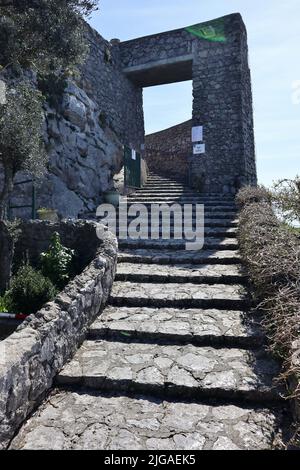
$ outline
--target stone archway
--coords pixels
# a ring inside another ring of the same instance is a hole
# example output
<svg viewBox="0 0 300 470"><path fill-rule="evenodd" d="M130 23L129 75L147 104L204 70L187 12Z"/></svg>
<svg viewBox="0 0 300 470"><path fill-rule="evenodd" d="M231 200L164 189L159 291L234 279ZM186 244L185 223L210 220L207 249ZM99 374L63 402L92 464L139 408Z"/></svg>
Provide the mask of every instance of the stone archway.
<svg viewBox="0 0 300 470"><path fill-rule="evenodd" d="M237 13L205 23L178 30L158 34L119 43L123 73L139 88L189 80L193 80L193 125L204 125L204 141L207 149L204 155L192 156L192 146L191 146L190 169L192 176L204 178L206 192L235 193L240 186L246 184L256 184L256 170L253 123L251 80L248 59L247 32L241 16Z"/></svg>

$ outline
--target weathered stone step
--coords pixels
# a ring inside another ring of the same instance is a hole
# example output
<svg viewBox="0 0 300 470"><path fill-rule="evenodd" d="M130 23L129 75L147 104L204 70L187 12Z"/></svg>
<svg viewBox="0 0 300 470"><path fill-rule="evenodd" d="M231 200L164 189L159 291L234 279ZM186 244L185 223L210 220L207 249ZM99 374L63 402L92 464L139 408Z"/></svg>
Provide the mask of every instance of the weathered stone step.
<svg viewBox="0 0 300 470"><path fill-rule="evenodd" d="M219 220L232 221L237 222L237 212L216 212L209 210L211 208L207 208L205 211L205 221L209 226L209 221L212 220ZM123 213L124 211L126 215L125 207L122 207L120 211L120 208L116 208L116 214L119 216L123 217ZM132 219L136 219L136 215L129 216L128 214L128 220ZM151 211L149 211L148 216L149 222L151 219ZM194 212L193 210L193 220L196 220L195 210Z"/></svg>
<svg viewBox="0 0 300 470"><path fill-rule="evenodd" d="M225 219L204 219L204 225L207 229L218 228L237 228L238 222L237 220ZM151 224L150 218L140 218L139 220L144 223L148 223L152 227L162 227L162 221L160 217L159 222L152 222ZM184 223L175 223L173 219L171 219L171 228L176 227L182 227ZM117 223L125 223L126 221L125 217L121 217L117 219ZM127 221L128 223L136 219L136 217L127 217ZM196 223L196 219L197 218L193 217L192 223L194 224ZM200 226L200 222L198 221L197 225Z"/></svg>
<svg viewBox="0 0 300 470"><path fill-rule="evenodd" d="M148 209L150 209L154 204L158 206L161 205L166 204L170 206L174 204L175 203L183 207L186 204L193 204L193 212L197 211L196 210L196 202L194 201L181 201L183 200L173 201L168 203L167 201L155 201L152 203L148 201L132 201L128 201L127 207L128 206L135 204L141 204L147 208ZM221 212L234 213L236 216L236 207L233 205L229 205L219 206L213 205L211 206L206 204L204 208L206 213L214 213ZM120 204L120 208L125 207L125 206L122 201ZM199 205L201 204L200 202Z"/></svg>
<svg viewBox="0 0 300 470"><path fill-rule="evenodd" d="M203 265L187 264L164 266L157 264L143 264L119 263L117 270L116 281L122 281L139 282L143 283L147 282L158 283L170 282L175 283L183 283L185 282L198 284L200 283L215 284L219 283L224 284L245 283L247 279L246 274L239 265Z"/></svg>
<svg viewBox="0 0 300 470"><path fill-rule="evenodd" d="M236 238L237 234L237 228L217 227L210 227L204 226L204 233L205 237L219 237ZM178 235L185 236L185 227L181 227L180 234L177 227L176 232L174 228L171 224L170 230L170 234L172 239L174 239L174 233L178 239ZM162 238L163 232L163 228L158 226L153 225L152 229L158 229L158 235ZM149 238L151 238L151 227L149 227L146 233ZM117 230L116 234L119 235L119 227L117 224ZM120 227L123 229L123 226ZM194 228L196 228L196 224ZM198 224L198 228L200 228L199 226Z"/></svg>
<svg viewBox="0 0 300 470"><path fill-rule="evenodd" d="M175 179L164 177L152 175L148 175L147 180L147 184L151 182L156 182L161 183L159 182L164 182L168 184L177 183L186 184L186 181L183 179Z"/></svg>
<svg viewBox="0 0 300 470"><path fill-rule="evenodd" d="M28 420L10 446L11 450L100 450L111 451L122 450L171 451L220 450L272 450L274 431L282 420L283 408L274 407L270 408L248 407L229 405L218 406L209 404L171 402L139 396L132 398L118 395L93 393L83 389L77 392L60 391L41 406L39 410Z"/></svg>
<svg viewBox="0 0 300 470"><path fill-rule="evenodd" d="M136 343L129 343L100 340L98 341L85 341L70 363L66 365L56 378L56 383L64 386L77 384L95 389L113 392L130 392L151 394L165 398L201 399L210 397L232 401L244 399L261 402L280 399L273 385L273 376L280 371L277 363L261 352L238 349L217 349L209 347L198 347L191 345L182 346Z"/></svg>
<svg viewBox="0 0 300 470"><path fill-rule="evenodd" d="M241 264L241 258L239 252L235 250L230 250L214 251L204 250L197 252L181 251L146 249L138 249L136 250L119 251L118 261L119 263L126 262L133 263L154 264L169 265L190 263L191 264L220 264L224 265L233 264Z"/></svg>
<svg viewBox="0 0 300 470"><path fill-rule="evenodd" d="M185 184L177 183L153 183L149 182L148 184L141 189L154 189L158 191L161 189L187 189L187 186L183 185Z"/></svg>
<svg viewBox="0 0 300 470"><path fill-rule="evenodd" d="M142 239L138 240L133 240L129 239L127 240L119 240L119 248L131 248L136 249L140 248L157 249L164 249L185 250L186 246L186 240L146 240ZM206 237L204 246L203 247L204 250L234 250L238 248L238 243L236 239L228 238L224 238L220 239L216 238L210 238Z"/></svg>
<svg viewBox="0 0 300 470"><path fill-rule="evenodd" d="M163 308L159 309L147 308L111 307L106 308L99 318L91 326L88 339L119 339L131 341L139 340L163 343L192 344L200 346L217 346L230 347L253 348L263 343L263 335L253 316L244 312L223 310L183 309L173 309Z"/></svg>
<svg viewBox="0 0 300 470"><path fill-rule="evenodd" d="M183 204L203 204L208 207L230 207L233 211L236 210L236 205L228 201L210 201L204 200L197 196L189 196L181 195L177 197L173 195L169 196L162 195L154 196L149 195L147 196L138 196L128 197L128 203L149 204L174 204L178 203Z"/></svg>
<svg viewBox="0 0 300 470"><path fill-rule="evenodd" d="M181 194L204 197L200 194L201 193L196 192L189 188L184 188L184 187L177 189L159 188L161 189L155 188L151 188L145 187L134 191L136 192L131 194L127 197L137 195L137 196L144 195L154 195L161 194L163 195L168 194L172 195L177 194ZM208 196L206 199L209 200Z"/></svg>
<svg viewBox="0 0 300 470"><path fill-rule="evenodd" d="M177 283L167 283L163 285L160 283L148 283L118 282L114 283L110 298L110 304L117 306L148 307L189 308L210 308L241 310L249 308L249 301L246 290L242 285L236 284L232 285L218 284L201 284L201 286L190 283L181 284Z"/></svg>

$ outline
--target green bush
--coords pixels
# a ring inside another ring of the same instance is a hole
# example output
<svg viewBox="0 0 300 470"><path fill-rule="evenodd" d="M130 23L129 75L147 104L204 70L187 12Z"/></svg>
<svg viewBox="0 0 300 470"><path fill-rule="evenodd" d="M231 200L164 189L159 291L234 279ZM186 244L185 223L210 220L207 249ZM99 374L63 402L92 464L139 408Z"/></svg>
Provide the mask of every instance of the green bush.
<svg viewBox="0 0 300 470"><path fill-rule="evenodd" d="M6 300L5 296L1 296L0 299L0 312L2 313L6 313L8 312L7 303L7 298Z"/></svg>
<svg viewBox="0 0 300 470"><path fill-rule="evenodd" d="M68 282L71 276L72 272L72 262L74 254L74 251L70 249L63 246L61 242L59 234L56 231L51 238L51 242L49 246L48 251L41 254L41 268L43 275L47 277L51 280L54 285L60 289L64 288Z"/></svg>
<svg viewBox="0 0 300 470"><path fill-rule="evenodd" d="M5 298L7 303L6 308L15 313L22 313L27 314L36 313L46 303L54 299L57 293L56 289L52 282L41 273L29 265L25 265L19 269L15 276L13 277L10 290L7 293Z"/></svg>

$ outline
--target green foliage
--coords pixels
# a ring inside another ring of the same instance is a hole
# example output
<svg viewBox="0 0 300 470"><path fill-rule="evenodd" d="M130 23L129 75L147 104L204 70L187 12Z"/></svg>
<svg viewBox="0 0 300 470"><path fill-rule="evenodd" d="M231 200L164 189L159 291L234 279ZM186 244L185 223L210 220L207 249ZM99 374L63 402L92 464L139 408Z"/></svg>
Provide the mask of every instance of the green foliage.
<svg viewBox="0 0 300 470"><path fill-rule="evenodd" d="M273 201L282 216L286 222L291 222L300 221L300 177L296 176L295 180L281 180L276 183L273 188L272 195Z"/></svg>
<svg viewBox="0 0 300 470"><path fill-rule="evenodd" d="M10 290L6 293L6 307L8 307L11 312L28 314L35 313L46 303L54 299L56 295L57 291L55 287L49 279L43 276L43 274L27 264L19 269L15 276L13 277Z"/></svg>
<svg viewBox="0 0 300 470"><path fill-rule="evenodd" d="M46 160L46 155L41 136L42 132L43 117L42 110L42 96L37 90L33 89L29 83L25 81L20 83L13 87L9 88L6 94L6 104L0 106L0 161L4 170L4 182L2 191L0 195L0 218L3 218L5 208L10 194L13 188L13 180L15 175L18 171L23 170L37 177L41 177L45 170Z"/></svg>
<svg viewBox="0 0 300 470"><path fill-rule="evenodd" d="M10 168L13 174L20 170L25 170L36 176L40 176L44 172L46 158L42 143L41 134L43 119L42 97L40 93L31 87L28 82L22 82L17 85L9 89L7 93L7 104L0 107L0 160L4 167Z"/></svg>
<svg viewBox="0 0 300 470"><path fill-rule="evenodd" d="M59 234L55 232L52 237L50 245L47 252L41 254L41 259L42 273L46 276L52 281L54 285L61 289L66 285L70 278L71 274L72 262L74 254L74 251L70 249L63 246L61 242Z"/></svg>
<svg viewBox="0 0 300 470"><path fill-rule="evenodd" d="M41 92L46 99L50 106L56 109L58 109L61 104L64 91L67 86L67 78L63 75L58 75L54 73L51 73L47 75L40 75L38 78L38 87Z"/></svg>
<svg viewBox="0 0 300 470"><path fill-rule="evenodd" d="M82 18L96 9L98 1L94 0L0 0L0 64L5 67L14 64L18 64L25 68L34 68L40 72L47 73L73 66L81 62L87 50L87 46L84 40L84 25Z"/></svg>
<svg viewBox="0 0 300 470"><path fill-rule="evenodd" d="M7 313L8 311L8 309L7 300L5 296L0 296L0 312L3 313Z"/></svg>

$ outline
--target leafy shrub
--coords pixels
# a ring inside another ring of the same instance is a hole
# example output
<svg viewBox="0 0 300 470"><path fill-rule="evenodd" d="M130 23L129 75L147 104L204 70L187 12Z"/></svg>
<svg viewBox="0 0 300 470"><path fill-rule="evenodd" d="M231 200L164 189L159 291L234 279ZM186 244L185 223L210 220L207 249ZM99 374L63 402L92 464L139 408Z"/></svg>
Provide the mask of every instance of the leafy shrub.
<svg viewBox="0 0 300 470"><path fill-rule="evenodd" d="M50 106L58 110L62 101L63 95L68 83L67 78L63 75L58 75L54 73L51 73L47 75L38 75L38 87L46 99Z"/></svg>
<svg viewBox="0 0 300 470"><path fill-rule="evenodd" d="M8 311L8 309L7 300L5 296L0 296L0 312L3 313L7 313Z"/></svg>
<svg viewBox="0 0 300 470"><path fill-rule="evenodd" d="M57 291L55 287L49 279L43 276L41 272L36 270L28 264L20 268L12 280L11 287L6 296L7 302L7 306L11 312L28 314L35 313L46 303L54 299L57 293Z"/></svg>
<svg viewBox="0 0 300 470"><path fill-rule="evenodd" d="M239 208L241 209L249 204L258 203L270 203L271 199L271 195L269 191L265 187L261 186L255 187L250 186L246 186L239 191L236 197L236 202Z"/></svg>
<svg viewBox="0 0 300 470"><path fill-rule="evenodd" d="M70 249L63 246L61 242L59 234L56 231L51 238L51 242L49 246L48 251L41 254L41 267L43 275L49 278L55 286L61 289L67 284L71 276L72 264L73 257L74 255L74 251Z"/></svg>

